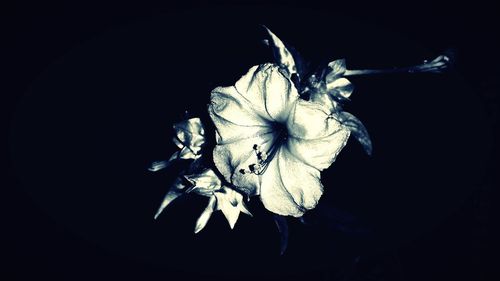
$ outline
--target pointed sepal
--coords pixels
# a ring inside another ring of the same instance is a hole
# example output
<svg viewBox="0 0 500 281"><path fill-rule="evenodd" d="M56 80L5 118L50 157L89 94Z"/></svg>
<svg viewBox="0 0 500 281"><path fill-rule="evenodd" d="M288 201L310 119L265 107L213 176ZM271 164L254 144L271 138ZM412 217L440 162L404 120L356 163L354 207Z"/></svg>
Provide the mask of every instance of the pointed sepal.
<svg viewBox="0 0 500 281"><path fill-rule="evenodd" d="M212 214L216 209L216 205L217 201L215 197L215 196L210 197L210 198L207 206L199 217L196 222L195 227L194 233L198 233L199 232L205 227L209 220Z"/></svg>
<svg viewBox="0 0 500 281"><path fill-rule="evenodd" d="M222 184L219 178L212 169L206 169L200 173L189 175L184 176L185 180L190 183L191 187L186 190L186 192L193 192L200 195L209 197L213 195L215 191L222 189Z"/></svg>
<svg viewBox="0 0 500 281"><path fill-rule="evenodd" d="M342 110L339 114L339 120L344 126L348 127L352 134L356 139L360 143L367 154L370 155L372 154L372 143L368 132L365 127L360 120L353 115Z"/></svg>
<svg viewBox="0 0 500 281"><path fill-rule="evenodd" d="M272 48L273 54L276 61L280 66L287 70L290 78L293 74L297 74L297 69L296 64L294 58L292 54L281 40L272 32L265 26L263 26L269 36L269 40L266 41L268 45Z"/></svg>
<svg viewBox="0 0 500 281"><path fill-rule="evenodd" d="M174 182L169 190L165 196L161 204L154 217L154 219L157 219L158 217L167 206L171 204L174 200L183 195L185 186L182 181L181 178L176 178L175 182Z"/></svg>
<svg viewBox="0 0 500 281"><path fill-rule="evenodd" d="M221 210L229 224L230 228L233 229L239 217L240 212L253 216L248 210L244 204L243 200L243 196L238 192L230 188L225 186L221 191L219 191L214 194L217 199L217 210Z"/></svg>

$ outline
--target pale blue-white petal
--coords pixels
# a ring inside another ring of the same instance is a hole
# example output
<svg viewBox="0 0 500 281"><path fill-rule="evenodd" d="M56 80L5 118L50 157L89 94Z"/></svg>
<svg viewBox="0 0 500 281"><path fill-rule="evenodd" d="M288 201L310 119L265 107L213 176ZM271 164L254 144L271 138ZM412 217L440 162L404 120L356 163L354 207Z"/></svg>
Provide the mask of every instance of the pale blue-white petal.
<svg viewBox="0 0 500 281"><path fill-rule="evenodd" d="M338 130L340 126L338 122L334 122L330 120L331 109L322 104L303 100L299 100L291 111L290 115L287 121L288 134L295 138L309 140L321 138L328 136L333 132Z"/></svg>
<svg viewBox="0 0 500 281"><path fill-rule="evenodd" d="M330 62L328 65L327 73L325 77L325 81L327 84L330 83L339 78L342 77L346 70L346 63L345 59L340 59Z"/></svg>
<svg viewBox="0 0 500 281"><path fill-rule="evenodd" d="M301 217L306 210L314 208L323 192L323 187L320 181L320 172L315 168L304 163L290 153L285 147L281 147L273 159L271 160L267 169L261 176L261 189L260 198L266 209L276 214L287 216Z"/></svg>
<svg viewBox="0 0 500 281"><path fill-rule="evenodd" d="M268 151L275 138L274 134L271 131L270 133L230 143L216 145L213 152L213 157L214 163L218 170L228 182L232 184L241 192L250 196L259 194L259 180L258 176L252 173L248 172L252 164L257 164L259 160L255 149L253 148L257 145L264 151Z"/></svg>
<svg viewBox="0 0 500 281"><path fill-rule="evenodd" d="M273 64L264 64L252 67L249 71L236 82L235 87L238 92L250 105L252 110L264 119L273 122L282 122L286 119L293 104L299 97L298 93L292 82L288 79L280 68Z"/></svg>
<svg viewBox="0 0 500 281"><path fill-rule="evenodd" d="M201 146L204 142L204 129L202 124L200 118L192 118L187 120L182 121L175 124L173 126L175 133L174 142L180 149L184 146L190 146L197 147Z"/></svg>
<svg viewBox="0 0 500 281"><path fill-rule="evenodd" d="M328 93L334 97L336 97L342 99L348 99L354 90L354 86L348 79L344 78L340 78L334 80L326 85Z"/></svg>
<svg viewBox="0 0 500 281"><path fill-rule="evenodd" d="M340 152L345 146L351 132L344 126L338 126L338 129L334 131L329 135L318 139L307 140L290 137L286 144L291 153L305 163L321 171L331 166ZM339 122L332 119L328 119L328 122Z"/></svg>

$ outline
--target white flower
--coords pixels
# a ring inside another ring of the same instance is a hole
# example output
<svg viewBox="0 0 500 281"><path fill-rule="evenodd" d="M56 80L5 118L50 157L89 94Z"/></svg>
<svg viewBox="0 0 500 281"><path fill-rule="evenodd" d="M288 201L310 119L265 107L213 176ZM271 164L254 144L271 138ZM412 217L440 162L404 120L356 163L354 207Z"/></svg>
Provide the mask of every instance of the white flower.
<svg viewBox="0 0 500 281"><path fill-rule="evenodd" d="M320 181L320 172L330 166L346 143L351 131L338 121L329 105L301 99L294 85L290 80L287 71L273 64L263 64L251 68L234 86L217 88L212 91L209 112L216 127L216 146L213 153L214 163L227 181L234 185L236 189L250 196L259 195L265 207L276 214L300 217L305 211L315 207L323 192L323 187Z"/></svg>

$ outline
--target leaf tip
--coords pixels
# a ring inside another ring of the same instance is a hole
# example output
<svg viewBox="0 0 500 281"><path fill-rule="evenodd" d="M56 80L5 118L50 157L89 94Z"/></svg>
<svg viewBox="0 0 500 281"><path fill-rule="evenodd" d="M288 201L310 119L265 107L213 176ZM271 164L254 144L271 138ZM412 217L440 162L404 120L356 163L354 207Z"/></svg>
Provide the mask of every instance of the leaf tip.
<svg viewBox="0 0 500 281"><path fill-rule="evenodd" d="M154 220L156 220L162 212L164 208L165 207L161 206L160 207L157 211L154 216Z"/></svg>

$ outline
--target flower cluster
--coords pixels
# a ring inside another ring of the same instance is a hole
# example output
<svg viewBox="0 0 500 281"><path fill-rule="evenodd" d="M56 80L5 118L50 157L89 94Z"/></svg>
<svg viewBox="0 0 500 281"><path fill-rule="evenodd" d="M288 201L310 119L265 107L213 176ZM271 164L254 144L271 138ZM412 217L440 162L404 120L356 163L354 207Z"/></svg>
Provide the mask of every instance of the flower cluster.
<svg viewBox="0 0 500 281"><path fill-rule="evenodd" d="M354 89L347 76L381 71L377 70L347 70L344 59L335 60L314 72L306 71L300 67L302 58L265 27L269 39L264 41L273 51L275 62L253 66L233 86L217 87L212 91L208 108L209 116L215 127L216 147L206 147L205 131L200 118L191 118L174 125L175 134L174 142L179 149L168 160L153 163L150 170L155 171L162 169L179 159L191 160L189 167L178 176L165 197L155 217L176 198L184 194L192 193L208 197L208 204L196 222L195 232L202 230L214 211L221 210L232 229L241 212L251 216L242 198L258 196L266 209L275 214L279 225L283 223L283 216L301 217L307 211L315 208L323 193L324 188L321 182L321 172L330 167L351 136L359 142L369 155L372 151L372 145L366 129L356 117L342 109L342 104L348 100ZM436 60L406 69L410 72L436 71L445 67L449 59L442 56ZM206 157L212 157L207 161L200 161Z"/></svg>
<svg viewBox="0 0 500 281"><path fill-rule="evenodd" d="M199 161L205 144L204 128L199 118L193 118L180 122L173 126L176 133L173 140L179 149L172 155L168 161L164 161L154 162L149 170L156 171L166 168L172 162L179 159L191 159L193 161L187 170L177 177L164 199L154 218L157 218L163 210L174 200L183 194L192 192L199 195L209 197L209 201L208 205L199 218L196 224L195 233L203 229L214 211L221 210L230 224L231 228L233 228L239 216L240 211L245 213L251 216L243 201L243 196L235 190L223 185L219 178L212 169L203 167Z"/></svg>

